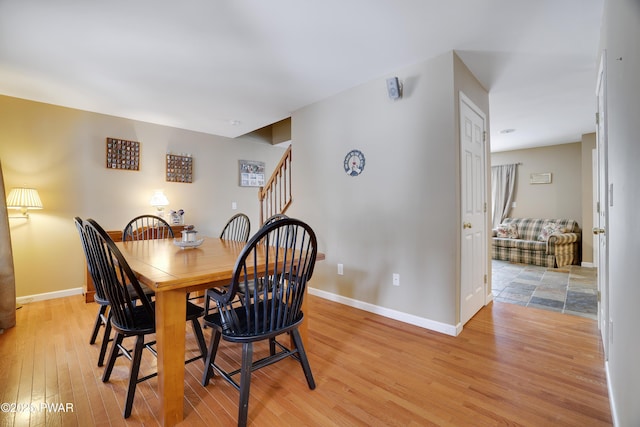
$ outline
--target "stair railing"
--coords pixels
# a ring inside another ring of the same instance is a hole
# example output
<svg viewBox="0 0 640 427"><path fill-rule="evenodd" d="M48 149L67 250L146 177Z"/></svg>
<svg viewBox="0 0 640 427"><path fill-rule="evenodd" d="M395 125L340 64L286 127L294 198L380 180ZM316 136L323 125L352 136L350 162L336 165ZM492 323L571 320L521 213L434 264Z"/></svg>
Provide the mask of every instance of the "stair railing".
<svg viewBox="0 0 640 427"><path fill-rule="evenodd" d="M262 225L266 219L275 214L284 214L292 202L291 181L291 144L286 150L271 176L264 186L259 188L258 195L260 206L260 224Z"/></svg>

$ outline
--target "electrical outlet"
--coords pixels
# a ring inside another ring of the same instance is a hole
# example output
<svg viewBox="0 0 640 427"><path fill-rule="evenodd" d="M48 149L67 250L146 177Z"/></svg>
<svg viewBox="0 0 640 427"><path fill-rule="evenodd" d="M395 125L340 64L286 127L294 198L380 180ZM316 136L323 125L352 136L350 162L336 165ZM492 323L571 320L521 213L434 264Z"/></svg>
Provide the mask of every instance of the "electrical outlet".
<svg viewBox="0 0 640 427"><path fill-rule="evenodd" d="M393 280L392 282L394 286L400 286L400 275L398 273L394 273L393 276Z"/></svg>
<svg viewBox="0 0 640 427"><path fill-rule="evenodd" d="M232 210L237 210L237 202L232 202L231 206Z"/></svg>
<svg viewBox="0 0 640 427"><path fill-rule="evenodd" d="M338 265L337 263L337 274L339 275L343 275L343 264L339 263Z"/></svg>

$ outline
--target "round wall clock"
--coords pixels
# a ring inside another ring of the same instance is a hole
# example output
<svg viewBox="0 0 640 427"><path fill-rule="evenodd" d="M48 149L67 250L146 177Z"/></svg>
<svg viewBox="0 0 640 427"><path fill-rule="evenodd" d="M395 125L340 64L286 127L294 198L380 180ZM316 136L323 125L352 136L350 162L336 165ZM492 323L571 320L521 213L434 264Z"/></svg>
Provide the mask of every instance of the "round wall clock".
<svg viewBox="0 0 640 427"><path fill-rule="evenodd" d="M365 165L365 158L363 154L360 150L352 150L345 156L344 163L344 169L347 174L351 176L357 176L362 173Z"/></svg>

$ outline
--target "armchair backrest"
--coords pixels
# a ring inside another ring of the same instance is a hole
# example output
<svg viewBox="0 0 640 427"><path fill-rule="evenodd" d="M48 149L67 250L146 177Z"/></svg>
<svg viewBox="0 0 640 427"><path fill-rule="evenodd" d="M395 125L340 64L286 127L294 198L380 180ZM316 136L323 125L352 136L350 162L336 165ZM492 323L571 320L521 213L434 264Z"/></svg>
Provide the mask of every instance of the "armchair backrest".
<svg viewBox="0 0 640 427"><path fill-rule="evenodd" d="M153 215L141 215L132 219L125 227L122 234L122 241L133 240L144 240L170 238L174 238L174 233L167 221L160 217Z"/></svg>
<svg viewBox="0 0 640 427"><path fill-rule="evenodd" d="M249 238L250 232L250 221L247 215L242 213L238 213L230 218L223 229L220 236L221 239L237 241L243 242L247 242Z"/></svg>
<svg viewBox="0 0 640 427"><path fill-rule="evenodd" d="M85 222L80 218L75 216L74 222L78 231L86 261L88 270L96 292L94 298L98 303L105 304L108 302L101 276L93 253L90 249L88 245L85 229Z"/></svg>
<svg viewBox="0 0 640 427"><path fill-rule="evenodd" d="M111 308L112 322L121 329L135 330L149 324L149 319L155 319L155 312L149 300L142 289L136 277L124 257L111 238L101 226L91 218L85 221L85 234L90 251L96 262L98 270L104 285L104 289ZM144 313L141 317L140 310L133 310L137 302L144 307Z"/></svg>
<svg viewBox="0 0 640 427"><path fill-rule="evenodd" d="M275 334L296 324L302 320L303 314L301 310L307 284L313 273L317 254L317 241L314 231L305 223L297 219L285 218L263 227L251 238L237 259L231 284L228 288L215 296L221 318L225 326L225 333L237 336L253 336ZM242 300L242 309L232 303L237 294ZM249 290L243 293L238 292L242 289Z"/></svg>

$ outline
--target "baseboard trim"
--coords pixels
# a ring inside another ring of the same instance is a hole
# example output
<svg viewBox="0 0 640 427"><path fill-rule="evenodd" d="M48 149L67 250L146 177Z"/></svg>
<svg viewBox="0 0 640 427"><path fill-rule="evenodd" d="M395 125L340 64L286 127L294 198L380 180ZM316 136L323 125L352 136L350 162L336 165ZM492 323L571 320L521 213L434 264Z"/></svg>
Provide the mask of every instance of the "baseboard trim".
<svg viewBox="0 0 640 427"><path fill-rule="evenodd" d="M595 265L591 262L581 262L581 266L584 267L591 268L595 268Z"/></svg>
<svg viewBox="0 0 640 427"><path fill-rule="evenodd" d="M81 287L58 291L24 296L16 298L16 302L19 304L26 304L31 302L40 301L59 298L76 295L83 295L83 288Z"/></svg>
<svg viewBox="0 0 640 427"><path fill-rule="evenodd" d="M619 422L616 409L615 399L615 395L613 392L613 388L611 382L611 378L609 362L607 360L605 363L605 369L607 382L607 386L609 394L610 409L611 411L613 426L620 426Z"/></svg>
<svg viewBox="0 0 640 427"><path fill-rule="evenodd" d="M339 295L314 288L308 288L308 293L318 297L376 314L389 318L444 334L453 336L457 336L461 332L462 328L413 315L394 310L346 297Z"/></svg>

